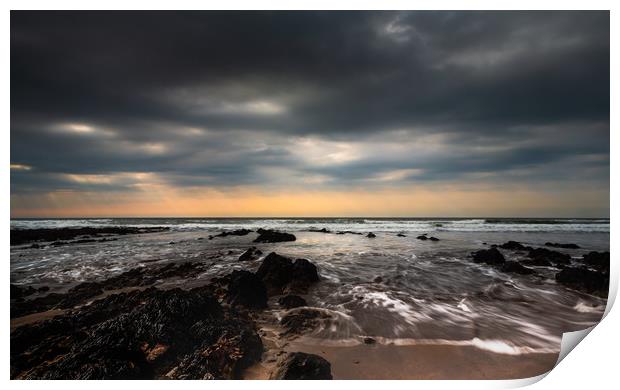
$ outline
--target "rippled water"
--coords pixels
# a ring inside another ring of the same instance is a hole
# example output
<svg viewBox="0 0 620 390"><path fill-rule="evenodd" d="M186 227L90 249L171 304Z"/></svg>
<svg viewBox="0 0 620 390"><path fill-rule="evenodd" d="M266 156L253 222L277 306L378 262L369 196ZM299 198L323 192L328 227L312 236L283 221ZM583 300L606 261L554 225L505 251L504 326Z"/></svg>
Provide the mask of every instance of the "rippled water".
<svg viewBox="0 0 620 390"><path fill-rule="evenodd" d="M176 285L190 287L206 282L213 276L226 274L235 269L256 269L261 262L237 262L239 255L253 243L254 233L247 236L206 239L209 234L226 229L268 227L294 232L297 237L295 242L256 245L266 254L273 251L292 257L304 257L318 265L322 280L306 297L310 306L319 308L330 316L315 331L305 337L306 341L339 344L359 343L362 337L371 336L382 342L399 343L450 343L475 346L504 353L558 352L562 332L586 328L598 321L604 312L605 301L558 285L554 282L554 268L536 267L537 276L507 275L485 265L473 264L468 258L469 252L513 239L533 246L542 245L548 241L579 244L583 249L566 251L575 257L592 250L609 250L609 220L585 220L385 219L120 219L91 220L12 220L11 228L86 226L171 226L169 232L120 237L117 241L81 244L39 249L11 248L11 282L36 286L49 285L52 291L64 291L79 282L103 279L137 266L147 266L155 262L200 261L211 265L197 280L166 281L161 287ZM375 239L349 234L342 235L308 232L309 228L325 228L333 231L346 230L376 233ZM414 239L422 231L440 238L439 243ZM509 258L519 259L519 253L502 251ZM395 233L404 233L408 237L398 237ZM275 316L284 314L274 309Z"/></svg>

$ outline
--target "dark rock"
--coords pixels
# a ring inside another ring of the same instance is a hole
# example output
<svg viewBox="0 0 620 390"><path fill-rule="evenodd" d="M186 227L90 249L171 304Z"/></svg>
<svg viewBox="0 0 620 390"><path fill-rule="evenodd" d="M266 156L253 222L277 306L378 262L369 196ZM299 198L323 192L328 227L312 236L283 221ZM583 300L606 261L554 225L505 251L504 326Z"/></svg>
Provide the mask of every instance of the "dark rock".
<svg viewBox="0 0 620 390"><path fill-rule="evenodd" d="M375 238L376 236L374 233L370 232L365 236L368 238Z"/></svg>
<svg viewBox="0 0 620 390"><path fill-rule="evenodd" d="M503 249L514 250L526 250L527 247L526 247L520 243L515 241L509 241L505 243L498 246Z"/></svg>
<svg viewBox="0 0 620 390"><path fill-rule="evenodd" d="M329 362L320 356L298 352L289 353L281 358L275 371L271 374L270 379L289 380L327 380L332 379L331 366Z"/></svg>
<svg viewBox="0 0 620 390"><path fill-rule="evenodd" d="M371 345L376 343L376 340L373 338L369 337L365 337L364 340L363 340L365 344Z"/></svg>
<svg viewBox="0 0 620 390"><path fill-rule="evenodd" d="M580 246L576 244L572 243L565 244L557 243L546 242L545 245L546 246L559 248L570 249L580 249Z"/></svg>
<svg viewBox="0 0 620 390"><path fill-rule="evenodd" d="M536 260L540 260L544 259L556 265L561 264L565 265L570 264L570 255L555 251L549 250L545 248L529 248L529 252L527 256L532 259Z"/></svg>
<svg viewBox="0 0 620 390"><path fill-rule="evenodd" d="M422 234L424 235L420 235L416 237L419 240L428 240L428 238L426 234Z"/></svg>
<svg viewBox="0 0 620 390"><path fill-rule="evenodd" d="M159 280L177 277L195 277L204 270L204 264L187 262L178 264L171 263L157 267L145 267L135 268L113 277L100 282L88 282L82 283L72 288L65 294L52 293L42 297L24 301L12 302L10 310L11 318L22 316L28 314L55 309L67 309L72 308L102 294L106 290L113 290L128 287L140 287L152 285Z"/></svg>
<svg viewBox="0 0 620 390"><path fill-rule="evenodd" d="M591 270L586 267L566 267L555 275L555 278L557 282L572 288L603 297L607 297L609 288L609 275L602 272L594 271Z"/></svg>
<svg viewBox="0 0 620 390"><path fill-rule="evenodd" d="M10 232L10 239L11 245L19 245L34 242L49 242L56 241L56 246L67 245L61 241L70 240L77 237L84 236L96 237L104 235L119 235L136 234L160 232L169 230L169 227L144 227L140 228L134 227L105 227L101 228L87 227L81 228L64 228L56 229L52 228L32 229L12 229Z"/></svg>
<svg viewBox="0 0 620 390"><path fill-rule="evenodd" d="M360 232L350 231L339 231L335 234L337 234L341 235L346 234L363 235L364 234Z"/></svg>
<svg viewBox="0 0 620 390"><path fill-rule="evenodd" d="M372 281L376 283L381 283L383 282L383 278L380 276L376 277L374 277L376 278Z"/></svg>
<svg viewBox="0 0 620 390"><path fill-rule="evenodd" d="M429 240L437 242L435 241L439 241L439 239L435 237L429 237Z"/></svg>
<svg viewBox="0 0 620 390"><path fill-rule="evenodd" d="M30 286L24 287L18 285L12 284L10 284L10 299L18 299L26 297L33 294L37 292L37 290Z"/></svg>
<svg viewBox="0 0 620 390"><path fill-rule="evenodd" d="M240 370L260 360L263 348L252 321L243 317L235 311L222 308L214 297L201 288L186 291L177 289L163 291L154 288L113 295L50 320L19 327L11 333L11 379L154 379L166 377L176 379L229 379L238 378Z"/></svg>
<svg viewBox="0 0 620 390"><path fill-rule="evenodd" d="M296 237L292 234L283 232L279 232L274 230L258 229L259 236L253 242L260 243L269 243L282 242L295 241Z"/></svg>
<svg viewBox="0 0 620 390"><path fill-rule="evenodd" d="M300 307L307 306L307 302L302 297L295 295L288 295L281 297L278 301L279 305L285 308L286 309L290 309Z"/></svg>
<svg viewBox="0 0 620 390"><path fill-rule="evenodd" d="M537 258L535 259L528 259L520 261L522 265L531 266L542 266L549 267L553 266L552 263L547 260L543 258Z"/></svg>
<svg viewBox="0 0 620 390"><path fill-rule="evenodd" d="M594 251L588 253L583 256L582 262L585 264L598 270L608 274L610 271L610 252L598 252Z"/></svg>
<svg viewBox="0 0 620 390"><path fill-rule="evenodd" d="M245 251L239 258L239 261L249 261L257 259L262 253L263 252L259 250L255 247L251 247Z"/></svg>
<svg viewBox="0 0 620 390"><path fill-rule="evenodd" d="M254 309L262 309L267 307L267 291L265 285L259 277L248 271L235 270L231 273L226 298L228 303L235 305L239 305Z"/></svg>
<svg viewBox="0 0 620 390"><path fill-rule="evenodd" d="M503 263L500 269L502 272L513 273L524 275L534 274L536 272L535 271L529 268L525 267L518 262L514 261L505 261L507 262Z"/></svg>
<svg viewBox="0 0 620 390"><path fill-rule="evenodd" d="M487 250L480 250L472 253L473 261L476 263L483 263L491 265L497 265L505 263L505 259L501 252L495 248L491 248Z"/></svg>
<svg viewBox="0 0 620 390"><path fill-rule="evenodd" d="M288 286L294 285L294 287L301 291L307 290L310 284L320 281L318 275L316 266L307 260L303 259L298 259L294 262L290 259L272 252L263 261L256 273L257 276L262 279L266 286L270 295L279 294Z"/></svg>
<svg viewBox="0 0 620 390"><path fill-rule="evenodd" d="M229 231L225 231L220 233L216 235L210 235L208 240L212 240L214 238L220 237L235 236L244 236L252 232L252 230L244 229L236 229L238 230Z"/></svg>
<svg viewBox="0 0 620 390"><path fill-rule="evenodd" d="M406 235L401 233L398 233L397 236L400 237L406 237Z"/></svg>

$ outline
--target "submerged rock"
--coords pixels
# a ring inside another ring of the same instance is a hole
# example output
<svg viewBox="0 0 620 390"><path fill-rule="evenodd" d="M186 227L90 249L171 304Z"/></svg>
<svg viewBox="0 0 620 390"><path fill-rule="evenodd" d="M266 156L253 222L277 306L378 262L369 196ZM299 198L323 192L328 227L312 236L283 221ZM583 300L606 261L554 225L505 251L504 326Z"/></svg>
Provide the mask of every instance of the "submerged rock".
<svg viewBox="0 0 620 390"><path fill-rule="evenodd" d="M281 334L285 336L293 335L296 336L314 329L318 327L321 319L329 319L331 317L320 310L312 308L304 308L306 307L292 310L282 317L280 324L284 327L285 331Z"/></svg>
<svg viewBox="0 0 620 390"><path fill-rule="evenodd" d="M238 230L229 231L225 231L220 233L216 235L210 235L208 240L212 240L214 238L220 237L235 236L244 236L252 232L252 230L246 229L236 229Z"/></svg>
<svg viewBox="0 0 620 390"><path fill-rule="evenodd" d="M527 247L516 241L509 241L505 243L498 246L503 249L514 250L525 250L529 247Z"/></svg>
<svg viewBox="0 0 620 390"><path fill-rule="evenodd" d="M167 377L177 379L200 379L204 378L225 379L237 378L241 369L260 360L263 348L253 323L236 312L222 308L215 298L202 288L186 291L179 289L162 291L152 287L146 290L112 295L76 310L43 322L21 326L11 333L11 379L153 379Z"/></svg>
<svg viewBox="0 0 620 390"><path fill-rule="evenodd" d="M476 263L484 263L490 265L497 265L502 264L506 262L505 258L499 250L495 248L491 248L487 250L480 250L472 253L473 261Z"/></svg>
<svg viewBox="0 0 620 390"><path fill-rule="evenodd" d="M300 307L307 306L307 303L304 298L301 297L297 295L290 295L290 294L280 298L278 301L279 305L285 308L286 309L290 309Z"/></svg>
<svg viewBox="0 0 620 390"><path fill-rule="evenodd" d="M535 271L529 268L525 267L521 264L519 262L513 261L505 261L507 262L503 263L500 269L502 272L513 273L524 275L534 274L536 272Z"/></svg>
<svg viewBox="0 0 620 390"><path fill-rule="evenodd" d="M239 305L254 309L261 309L267 307L267 291L265 285L259 277L249 271L235 270L230 275L227 293L226 296L227 302L233 305Z"/></svg>
<svg viewBox="0 0 620 390"><path fill-rule="evenodd" d="M282 357L278 363L277 369L270 375L270 379L289 380L328 380L332 379L331 369L331 365L328 361L321 357L316 355L299 352L289 353Z"/></svg>
<svg viewBox="0 0 620 390"><path fill-rule="evenodd" d="M376 236L374 233L370 232L365 236L368 238L375 238Z"/></svg>
<svg viewBox="0 0 620 390"><path fill-rule="evenodd" d="M255 247L250 247L240 256L238 260L241 261L249 261L257 259L262 253L262 251L261 251Z"/></svg>
<svg viewBox="0 0 620 390"><path fill-rule="evenodd" d="M283 232L279 232L274 230L258 229L259 236L253 242L260 243L269 243L282 242L295 241L296 237L292 234Z"/></svg>
<svg viewBox="0 0 620 390"><path fill-rule="evenodd" d="M546 241L545 246L560 248L569 249L580 249L580 246L576 244L572 243L565 244L557 243L547 242Z"/></svg>

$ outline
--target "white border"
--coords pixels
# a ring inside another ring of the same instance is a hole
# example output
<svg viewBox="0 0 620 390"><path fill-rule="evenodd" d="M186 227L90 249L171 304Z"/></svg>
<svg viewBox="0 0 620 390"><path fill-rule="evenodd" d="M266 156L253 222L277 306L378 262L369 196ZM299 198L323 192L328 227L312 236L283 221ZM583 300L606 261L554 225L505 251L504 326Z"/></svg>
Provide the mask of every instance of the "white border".
<svg viewBox="0 0 620 390"><path fill-rule="evenodd" d="M527 0L517 1L463 0L425 1L385 0L380 2L319 0L290 2L278 0L211 2L188 0L163 1L159 0L143 1L114 0L85 2L73 0L39 1L7 1L8 6L2 18L4 35L2 42L4 57L0 64L3 70L2 86L3 94L2 111L5 125L2 134L3 159L5 168L1 170L4 201L2 211L6 226L1 236L2 244L5 249L4 283L0 284L2 295L2 309L5 327L0 365L5 371L5 381L9 379L9 257L10 185L9 177L10 151L10 9L210 9L375 9L461 10L468 9L520 10L571 9L585 10L602 9L611 11L611 69L620 69L618 58L618 2L593 0L587 1L569 1ZM536 384L536 388L609 388L617 384L617 371L616 349L619 345L616 330L620 328L620 316L616 310L609 313L618 288L618 261L615 229L611 228L610 245L612 256L612 279L607 318L591 331L587 342L581 344L547 375L528 380L506 381L340 381L318 383L297 381L293 385L302 389L318 386L333 387L350 384L356 388L369 389L379 386L389 386L393 388L473 388L471 389L517 387L545 379ZM209 386L232 388L249 386L256 390L290 387L292 383L259 381L248 383L239 381L208 383L193 381L184 382L174 381L174 386L198 388ZM75 381L10 381L9 385L16 388L43 386L50 389L78 388L85 384ZM618 150L618 136L611 130L611 157L610 199L618 198L617 181L618 164L613 152ZM612 71L611 80L611 129L618 126L618 111L613 109L613 102L617 102L618 90L618 78ZM113 386L147 386L157 388L168 387L173 383L165 381L151 381L147 383L124 381L116 381ZM88 387L106 388L113 383L100 381L90 381ZM610 207L612 222L619 216L617 204Z"/></svg>

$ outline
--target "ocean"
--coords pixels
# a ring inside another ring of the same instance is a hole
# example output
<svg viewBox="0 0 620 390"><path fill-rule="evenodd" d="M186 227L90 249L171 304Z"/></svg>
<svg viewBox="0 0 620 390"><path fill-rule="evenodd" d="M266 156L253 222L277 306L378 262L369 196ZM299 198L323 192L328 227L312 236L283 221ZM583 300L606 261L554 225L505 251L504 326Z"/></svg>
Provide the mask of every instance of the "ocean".
<svg viewBox="0 0 620 390"><path fill-rule="evenodd" d="M147 227L164 226L171 230L163 232L122 236L114 241L76 244L38 249L27 245L11 247L11 283L36 287L47 286L50 292L64 292L81 282L102 280L136 267L146 267L152 264L191 261L208 264L206 272L191 280L174 279L157 282L160 288L189 288L208 283L211 278L225 275L236 269L256 270L262 261L239 262L238 257L251 246L257 246L266 255L272 251L293 258L306 258L317 265L321 280L306 297L309 305L325 313L320 326L298 339L298 343L344 346L358 344L363 337L374 337L379 343L401 345L430 344L469 345L503 354L521 354L559 351L562 333L588 327L599 321L605 309L606 300L556 284L554 277L557 270L550 267L535 267L536 275L507 274L487 265L472 263L470 252L512 240L535 247L551 242L579 244L580 249L551 249L568 253L575 259L589 251L609 251L609 219L439 218L102 218L96 219L12 219L10 229L125 226ZM253 229L264 228L280 230L295 234L297 241L265 244L251 243L257 235L218 237L210 240L209 235L240 228ZM523 260L525 253L503 250L507 260ZM417 240L416 236L423 233L439 238L437 242ZM283 314L276 304L270 304L270 311L276 319ZM364 234L331 234L339 231L350 231ZM311 232L323 228L333 233ZM373 232L377 238L366 238L368 232ZM264 323L266 329L276 325Z"/></svg>

